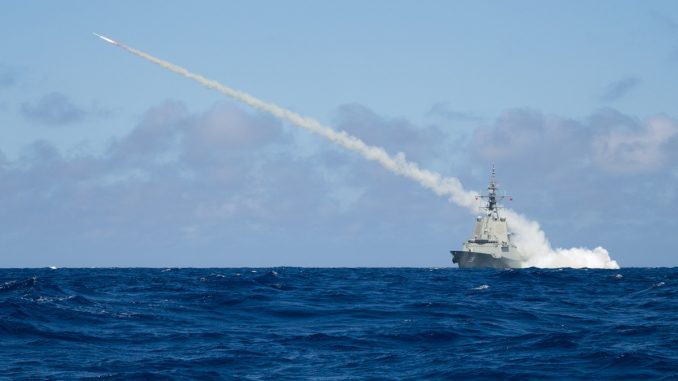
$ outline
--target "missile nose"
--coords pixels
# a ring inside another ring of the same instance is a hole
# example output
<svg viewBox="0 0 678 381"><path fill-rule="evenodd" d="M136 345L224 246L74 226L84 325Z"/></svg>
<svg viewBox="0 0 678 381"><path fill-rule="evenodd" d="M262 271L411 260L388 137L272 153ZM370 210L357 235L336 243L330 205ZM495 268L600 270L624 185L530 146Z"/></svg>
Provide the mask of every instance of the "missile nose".
<svg viewBox="0 0 678 381"><path fill-rule="evenodd" d="M115 41L102 35L98 34L94 32L93 31L93 35L94 35L104 40L105 41L115 45L117 45L119 44Z"/></svg>

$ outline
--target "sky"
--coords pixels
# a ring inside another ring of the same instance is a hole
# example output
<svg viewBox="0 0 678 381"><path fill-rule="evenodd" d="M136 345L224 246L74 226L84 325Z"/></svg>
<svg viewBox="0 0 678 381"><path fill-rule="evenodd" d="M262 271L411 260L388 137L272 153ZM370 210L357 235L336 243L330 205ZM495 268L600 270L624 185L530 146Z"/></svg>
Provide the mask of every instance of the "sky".
<svg viewBox="0 0 678 381"><path fill-rule="evenodd" d="M496 165L500 189L514 197L509 207L539 222L553 247L604 247L621 266L678 266L678 33L678 4L673 1L342 1L231 2L129 1L8 2L1 6L0 63L0 267L179 266L183 267L300 266L327 267L391 266L452 267L450 250L458 250L472 232L474 216L461 207L338 146L113 47L92 35L94 31L356 136L393 154L402 152L422 167L460 180L468 190L484 190L492 164Z"/></svg>

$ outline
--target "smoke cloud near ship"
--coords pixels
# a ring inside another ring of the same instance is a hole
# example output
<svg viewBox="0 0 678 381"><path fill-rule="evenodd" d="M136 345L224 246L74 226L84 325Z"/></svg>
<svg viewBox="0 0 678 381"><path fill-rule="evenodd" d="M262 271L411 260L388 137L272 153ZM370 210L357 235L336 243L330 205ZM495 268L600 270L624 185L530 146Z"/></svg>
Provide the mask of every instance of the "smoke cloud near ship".
<svg viewBox="0 0 678 381"><path fill-rule="evenodd" d="M478 210L477 192L466 190L458 178L444 177L438 173L420 168L417 164L407 159L404 153L399 152L394 155L390 154L383 148L366 144L362 140L343 131L337 131L312 118L306 117L277 105L263 101L245 92L228 87L218 82L191 72L186 69L106 37L97 35L105 41L164 68L194 81L206 87L217 91L251 107L263 111L288 122L297 127L305 129L351 151L356 152L366 159L377 162L388 171L415 181L423 187L474 213ZM583 248L553 249L538 223L510 210L504 210L514 234L515 243L523 255L524 267L533 267L555 268L560 267L587 268L618 268L616 261L610 259L608 252L604 248L598 247L592 250Z"/></svg>
<svg viewBox="0 0 678 381"><path fill-rule="evenodd" d="M617 261L611 259L607 250L601 247L597 247L593 249L583 248L553 248L538 222L529 219L521 214L509 209L504 210L509 227L513 233L513 243L517 246L523 257L523 267L554 268L562 268L566 267L577 268L592 268L619 269Z"/></svg>

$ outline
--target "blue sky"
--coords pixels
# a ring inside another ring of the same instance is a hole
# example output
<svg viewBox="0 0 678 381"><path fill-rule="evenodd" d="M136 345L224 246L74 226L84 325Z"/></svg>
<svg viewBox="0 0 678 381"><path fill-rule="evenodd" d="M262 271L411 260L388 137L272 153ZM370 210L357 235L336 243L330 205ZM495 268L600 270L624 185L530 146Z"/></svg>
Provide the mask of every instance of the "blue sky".
<svg viewBox="0 0 678 381"><path fill-rule="evenodd" d="M449 249L457 249L470 234L474 216L413 183L307 133L244 106L106 44L90 34L98 32L219 81L351 133L393 153L401 151L424 167L461 179L467 189L484 189L492 162L499 168L500 185L516 198L511 207L539 221L554 247L604 246L622 266L678 266L677 204L678 167L678 5L672 1L513 1L198 2L23 2L2 5L0 80L0 266L450 266Z"/></svg>

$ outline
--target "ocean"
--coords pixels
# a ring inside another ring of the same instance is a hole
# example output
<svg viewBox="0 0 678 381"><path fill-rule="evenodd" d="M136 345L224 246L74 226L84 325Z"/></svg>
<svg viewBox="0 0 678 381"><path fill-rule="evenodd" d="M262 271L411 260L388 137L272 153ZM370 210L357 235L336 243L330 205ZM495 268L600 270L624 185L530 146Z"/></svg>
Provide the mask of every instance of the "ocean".
<svg viewBox="0 0 678 381"><path fill-rule="evenodd" d="M0 379L71 379L330 380L422 380L427 379L496 380L598 379L635 380L678 380L678 268L626 268L618 270L532 269L510 270L463 270L452 268L245 268L177 269L98 268L94 269L0 269Z"/></svg>

